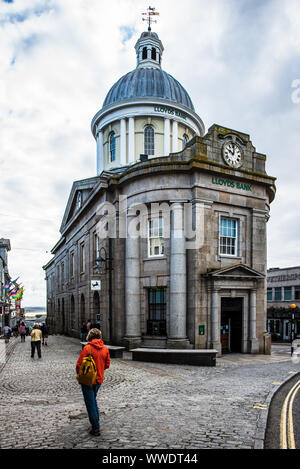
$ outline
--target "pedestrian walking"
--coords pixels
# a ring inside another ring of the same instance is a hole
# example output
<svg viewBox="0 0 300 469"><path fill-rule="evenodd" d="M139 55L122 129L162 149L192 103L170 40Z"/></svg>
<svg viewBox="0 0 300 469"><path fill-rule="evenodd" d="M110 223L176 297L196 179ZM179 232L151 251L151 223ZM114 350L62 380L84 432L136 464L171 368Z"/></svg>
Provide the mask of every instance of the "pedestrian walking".
<svg viewBox="0 0 300 469"><path fill-rule="evenodd" d="M88 414L89 420L92 426L89 431L90 435L99 436L100 432L99 411L97 403L97 394L104 379L104 371L110 367L110 356L108 348L104 344L102 340L102 334L100 330L94 328L89 331L87 338L88 343L82 350L79 356L76 366L77 377L78 376L83 359L91 354L96 366L97 375L95 384L88 386L84 384L81 384L82 391L84 400Z"/></svg>
<svg viewBox="0 0 300 469"><path fill-rule="evenodd" d="M22 322L19 327L19 333L21 338L21 342L25 342L26 332L26 327L24 323L25 322Z"/></svg>
<svg viewBox="0 0 300 469"><path fill-rule="evenodd" d="M18 336L18 326L16 325L12 328L13 334L13 336L17 338Z"/></svg>
<svg viewBox="0 0 300 469"><path fill-rule="evenodd" d="M88 319L87 326L87 332L88 330L88 333L91 328L91 319Z"/></svg>
<svg viewBox="0 0 300 469"><path fill-rule="evenodd" d="M35 324L33 329L31 333L31 358L34 358L35 352L35 347L37 350L38 358L41 358L41 342L42 332L40 329L38 324Z"/></svg>
<svg viewBox="0 0 300 469"><path fill-rule="evenodd" d="M80 338L81 342L85 342L86 340L87 335L88 331L86 322L84 321L83 320L81 327L80 334Z"/></svg>
<svg viewBox="0 0 300 469"><path fill-rule="evenodd" d="M11 334L11 328L7 325L6 324L3 328L3 331L6 344L8 341L9 343L9 341Z"/></svg>
<svg viewBox="0 0 300 469"><path fill-rule="evenodd" d="M48 332L49 334L48 325L47 327L46 323L43 323L41 327L42 335L42 344L46 346L47 346L48 338Z"/></svg>

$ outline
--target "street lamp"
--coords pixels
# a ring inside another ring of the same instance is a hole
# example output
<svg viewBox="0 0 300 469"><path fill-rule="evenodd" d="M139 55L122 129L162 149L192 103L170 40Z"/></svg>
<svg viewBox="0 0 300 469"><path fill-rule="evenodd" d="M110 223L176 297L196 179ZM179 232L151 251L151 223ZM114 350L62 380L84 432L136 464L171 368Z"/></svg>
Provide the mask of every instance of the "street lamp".
<svg viewBox="0 0 300 469"><path fill-rule="evenodd" d="M295 331L295 325L294 321L295 317L295 313L294 311L296 307L295 303L290 305L291 311L292 320L291 323L291 355L293 355L293 343Z"/></svg>
<svg viewBox="0 0 300 469"><path fill-rule="evenodd" d="M105 266L105 271L109 271L109 283L108 287L109 293L109 335L110 343L112 340L112 269L113 271L112 262L113 260L112 255L112 247L111 238L109 238L109 252L108 256L105 248L103 247L102 246L98 252L98 256L96 259L96 263L98 268L101 269Z"/></svg>

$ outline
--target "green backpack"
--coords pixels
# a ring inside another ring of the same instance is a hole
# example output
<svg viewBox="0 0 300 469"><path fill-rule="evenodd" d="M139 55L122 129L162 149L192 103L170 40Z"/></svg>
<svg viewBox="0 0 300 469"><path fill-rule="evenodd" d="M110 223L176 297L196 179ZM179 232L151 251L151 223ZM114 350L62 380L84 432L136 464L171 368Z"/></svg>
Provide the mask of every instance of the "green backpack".
<svg viewBox="0 0 300 469"><path fill-rule="evenodd" d="M80 384L91 386L95 384L97 376L97 371L95 362L91 354L91 345L90 348L90 352L89 356L84 357L80 366L80 368L76 378Z"/></svg>

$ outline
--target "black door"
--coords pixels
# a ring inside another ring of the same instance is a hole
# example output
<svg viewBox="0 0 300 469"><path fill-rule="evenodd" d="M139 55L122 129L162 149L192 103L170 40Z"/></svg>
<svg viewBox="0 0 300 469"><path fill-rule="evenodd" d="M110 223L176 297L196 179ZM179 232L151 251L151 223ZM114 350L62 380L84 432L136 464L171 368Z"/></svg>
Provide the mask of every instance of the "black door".
<svg viewBox="0 0 300 469"><path fill-rule="evenodd" d="M243 298L221 298L221 328L220 332L221 336L222 353L235 352L242 352L242 320Z"/></svg>

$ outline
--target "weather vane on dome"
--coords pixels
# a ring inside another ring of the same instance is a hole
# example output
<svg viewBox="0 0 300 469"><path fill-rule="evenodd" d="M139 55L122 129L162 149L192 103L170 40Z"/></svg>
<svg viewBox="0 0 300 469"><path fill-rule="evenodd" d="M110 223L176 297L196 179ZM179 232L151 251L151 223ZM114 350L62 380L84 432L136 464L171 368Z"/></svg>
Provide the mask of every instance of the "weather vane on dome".
<svg viewBox="0 0 300 469"><path fill-rule="evenodd" d="M148 17L146 18L142 18L143 21L147 21L148 23L148 30L150 33L151 29L151 23L157 23L157 20L154 20L151 16L158 15L160 14L157 12L155 12L155 8L149 6L147 13L142 13L142 15L146 15Z"/></svg>

